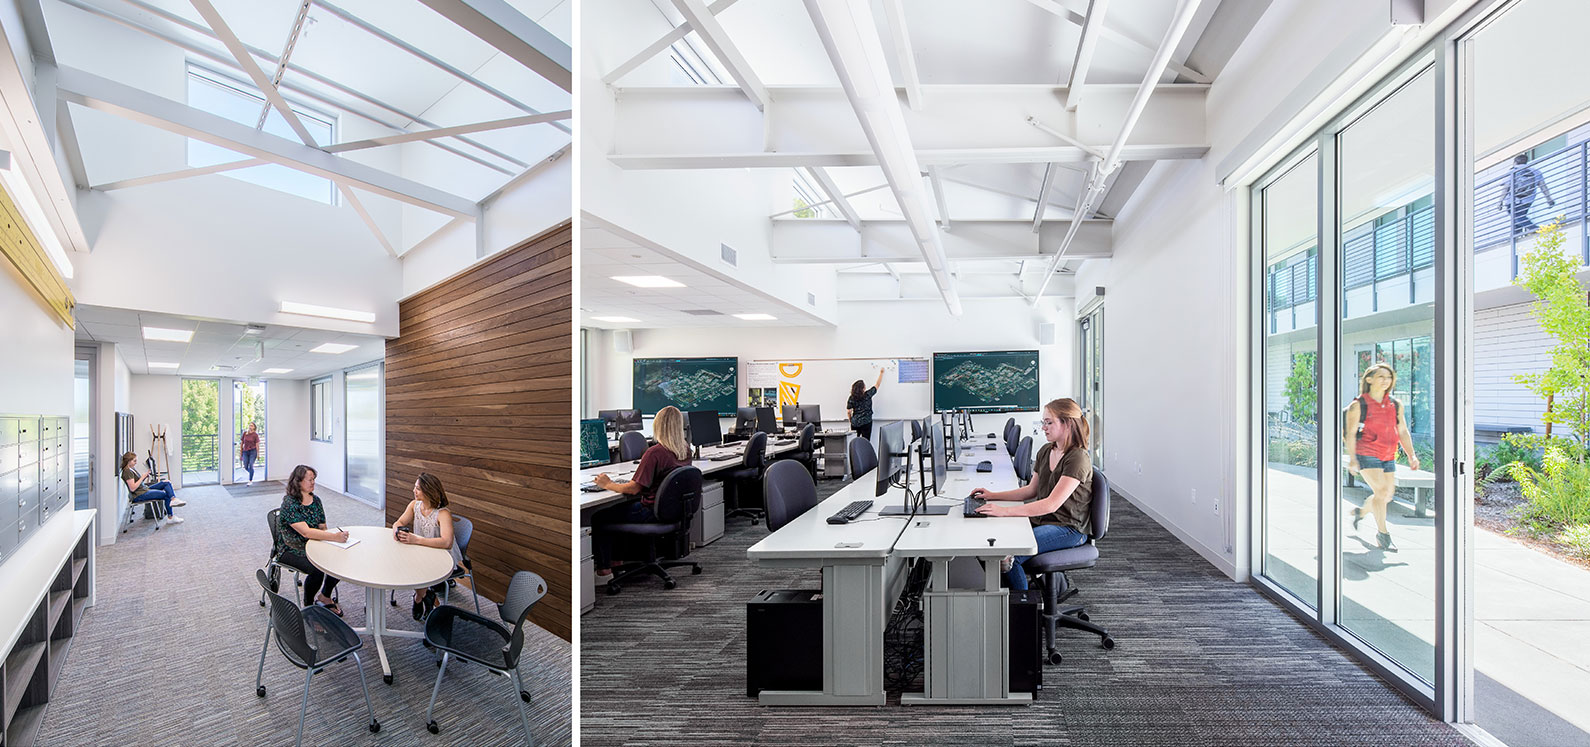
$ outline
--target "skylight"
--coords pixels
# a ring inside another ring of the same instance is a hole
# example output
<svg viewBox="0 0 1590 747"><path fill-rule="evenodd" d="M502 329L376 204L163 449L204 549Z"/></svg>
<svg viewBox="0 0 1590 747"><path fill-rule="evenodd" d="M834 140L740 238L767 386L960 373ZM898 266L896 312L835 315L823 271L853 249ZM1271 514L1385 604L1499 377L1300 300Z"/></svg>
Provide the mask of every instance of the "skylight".
<svg viewBox="0 0 1590 747"><path fill-rule="evenodd" d="M189 64L187 82L188 105L251 127L258 126L261 113L268 103L254 88L202 67ZM330 180L276 164L266 164L223 172L228 176L286 193L330 205L336 204L336 188ZM224 148L191 138L187 142L187 158L189 166L200 167L244 160L245 156ZM322 146L334 142L336 117L294 105L293 109L317 143ZM298 142L297 136L278 111L271 108L262 128L265 132Z"/></svg>

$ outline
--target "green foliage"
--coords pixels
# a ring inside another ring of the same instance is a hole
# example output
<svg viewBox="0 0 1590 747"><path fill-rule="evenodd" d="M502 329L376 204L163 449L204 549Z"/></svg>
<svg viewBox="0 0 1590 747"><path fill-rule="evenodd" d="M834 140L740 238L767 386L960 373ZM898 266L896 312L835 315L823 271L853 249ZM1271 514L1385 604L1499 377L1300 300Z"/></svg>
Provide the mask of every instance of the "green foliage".
<svg viewBox="0 0 1590 747"><path fill-rule="evenodd" d="M816 209L809 207L808 203L798 196L794 198L794 206L795 210L793 214L795 218L808 218L815 217L817 213Z"/></svg>
<svg viewBox="0 0 1590 747"><path fill-rule="evenodd" d="M1581 262L1578 256L1563 251L1562 219L1558 219L1540 230L1535 248L1521 258L1519 275L1513 283L1528 290L1538 298L1534 308L1542 329L1557 342L1550 355L1551 365L1545 372L1514 375L1513 379L1543 398L1553 397L1553 404L1545 420L1570 428L1582 443L1590 441L1590 306L1577 278ZM1584 454L1580 448L1574 460L1584 465Z"/></svg>
<svg viewBox="0 0 1590 747"><path fill-rule="evenodd" d="M1269 441L1269 448L1268 461L1272 462L1304 467L1316 467L1318 463L1318 454L1317 443L1312 440L1290 440L1276 438Z"/></svg>
<svg viewBox="0 0 1590 747"><path fill-rule="evenodd" d="M1526 502L1520 517L1522 524L1535 534L1552 534L1590 524L1590 466L1584 463L1581 449L1570 448L1559 439L1553 439L1545 445L1541 469L1537 470L1521 462L1513 462L1507 469L1519 483Z"/></svg>
<svg viewBox="0 0 1590 747"><path fill-rule="evenodd" d="M1476 477L1482 479L1490 479L1498 481L1510 481L1512 477L1510 465L1520 463L1537 472L1542 469L1542 451L1544 439L1530 434L1506 434L1499 444L1484 450L1477 450L1476 461Z"/></svg>
<svg viewBox="0 0 1590 747"><path fill-rule="evenodd" d="M1581 524L1566 528L1558 534L1557 540L1567 546L1568 551L1572 554L1584 558L1590 558L1590 524Z"/></svg>
<svg viewBox="0 0 1590 747"><path fill-rule="evenodd" d="M1300 423L1313 424L1317 422L1317 352L1304 352L1294 356L1292 370L1285 383L1285 388L1289 410L1294 421Z"/></svg>
<svg viewBox="0 0 1590 747"><path fill-rule="evenodd" d="M213 380L193 379L182 379L182 433L186 435L204 435L218 433L219 423L219 415L218 382Z"/></svg>

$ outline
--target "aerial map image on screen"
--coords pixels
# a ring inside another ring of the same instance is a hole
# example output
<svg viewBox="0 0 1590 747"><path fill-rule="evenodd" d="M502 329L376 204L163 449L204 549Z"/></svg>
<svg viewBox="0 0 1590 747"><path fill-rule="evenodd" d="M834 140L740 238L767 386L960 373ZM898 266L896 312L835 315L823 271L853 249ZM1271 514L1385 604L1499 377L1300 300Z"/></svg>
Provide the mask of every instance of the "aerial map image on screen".
<svg viewBox="0 0 1590 747"><path fill-rule="evenodd" d="M736 405L738 358L690 358L685 359L635 359L634 364L634 403L643 413L653 414L664 406L672 405L686 412L696 410L714 410L722 414L733 415Z"/></svg>
<svg viewBox="0 0 1590 747"><path fill-rule="evenodd" d="M940 411L964 408L985 411L1021 411L1038 409L1038 353L1033 351L975 353L939 353L934 356L934 408Z"/></svg>

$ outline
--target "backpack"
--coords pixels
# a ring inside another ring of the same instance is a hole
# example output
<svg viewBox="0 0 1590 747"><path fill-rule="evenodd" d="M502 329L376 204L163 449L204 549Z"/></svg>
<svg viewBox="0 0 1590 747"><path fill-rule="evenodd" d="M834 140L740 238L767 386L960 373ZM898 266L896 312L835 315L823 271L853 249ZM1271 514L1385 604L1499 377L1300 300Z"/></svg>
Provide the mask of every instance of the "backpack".
<svg viewBox="0 0 1590 747"><path fill-rule="evenodd" d="M1541 179L1539 172L1531 168L1524 167L1515 171L1512 176L1511 195L1514 201L1531 200L1537 188L1537 184Z"/></svg>
<svg viewBox="0 0 1590 747"><path fill-rule="evenodd" d="M1367 418L1368 407L1363 394L1356 396L1342 411L1342 429L1345 437L1347 429L1348 416L1354 408L1354 404L1358 405L1359 423L1357 429L1357 434L1361 435ZM1394 409L1394 414L1400 421L1400 401L1388 395Z"/></svg>

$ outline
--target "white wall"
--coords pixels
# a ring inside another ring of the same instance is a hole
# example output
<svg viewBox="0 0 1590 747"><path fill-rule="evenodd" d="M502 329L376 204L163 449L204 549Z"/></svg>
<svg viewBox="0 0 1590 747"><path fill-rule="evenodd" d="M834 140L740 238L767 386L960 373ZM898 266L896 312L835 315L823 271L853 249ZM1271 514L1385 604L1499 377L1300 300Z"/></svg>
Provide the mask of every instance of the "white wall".
<svg viewBox="0 0 1590 747"><path fill-rule="evenodd" d="M181 478L182 390L180 377L168 375L132 375L130 379L130 412L134 418L134 442L140 466L152 448L151 426L164 426L167 450L170 462L170 481L179 489L183 487Z"/></svg>
<svg viewBox="0 0 1590 747"><path fill-rule="evenodd" d="M115 413L131 411L132 377L125 360L115 344L98 342L94 378L97 409L92 437L94 453L99 457L93 468L100 514L99 544L113 543L119 531L119 524L125 505L125 492L116 469L120 455L115 452Z"/></svg>
<svg viewBox="0 0 1590 747"><path fill-rule="evenodd" d="M304 462L316 471L318 485L323 485L340 493L346 494L345 466L346 450L345 417L345 373L339 370L331 374L332 419L329 442L307 440L307 457ZM310 406L309 387L310 382L306 382L304 391L306 412L303 429L307 439L309 432L309 421L307 413Z"/></svg>
<svg viewBox="0 0 1590 747"><path fill-rule="evenodd" d="M6 352L4 365L0 365L0 413L70 417L74 409L74 332L54 315L13 270L8 260L0 259L0 339Z"/></svg>
<svg viewBox="0 0 1590 747"><path fill-rule="evenodd" d="M267 425L270 441L266 446L268 453L267 473L264 477L269 480L287 480L293 468L300 464L310 463L310 406L308 381L272 379L267 381Z"/></svg>

